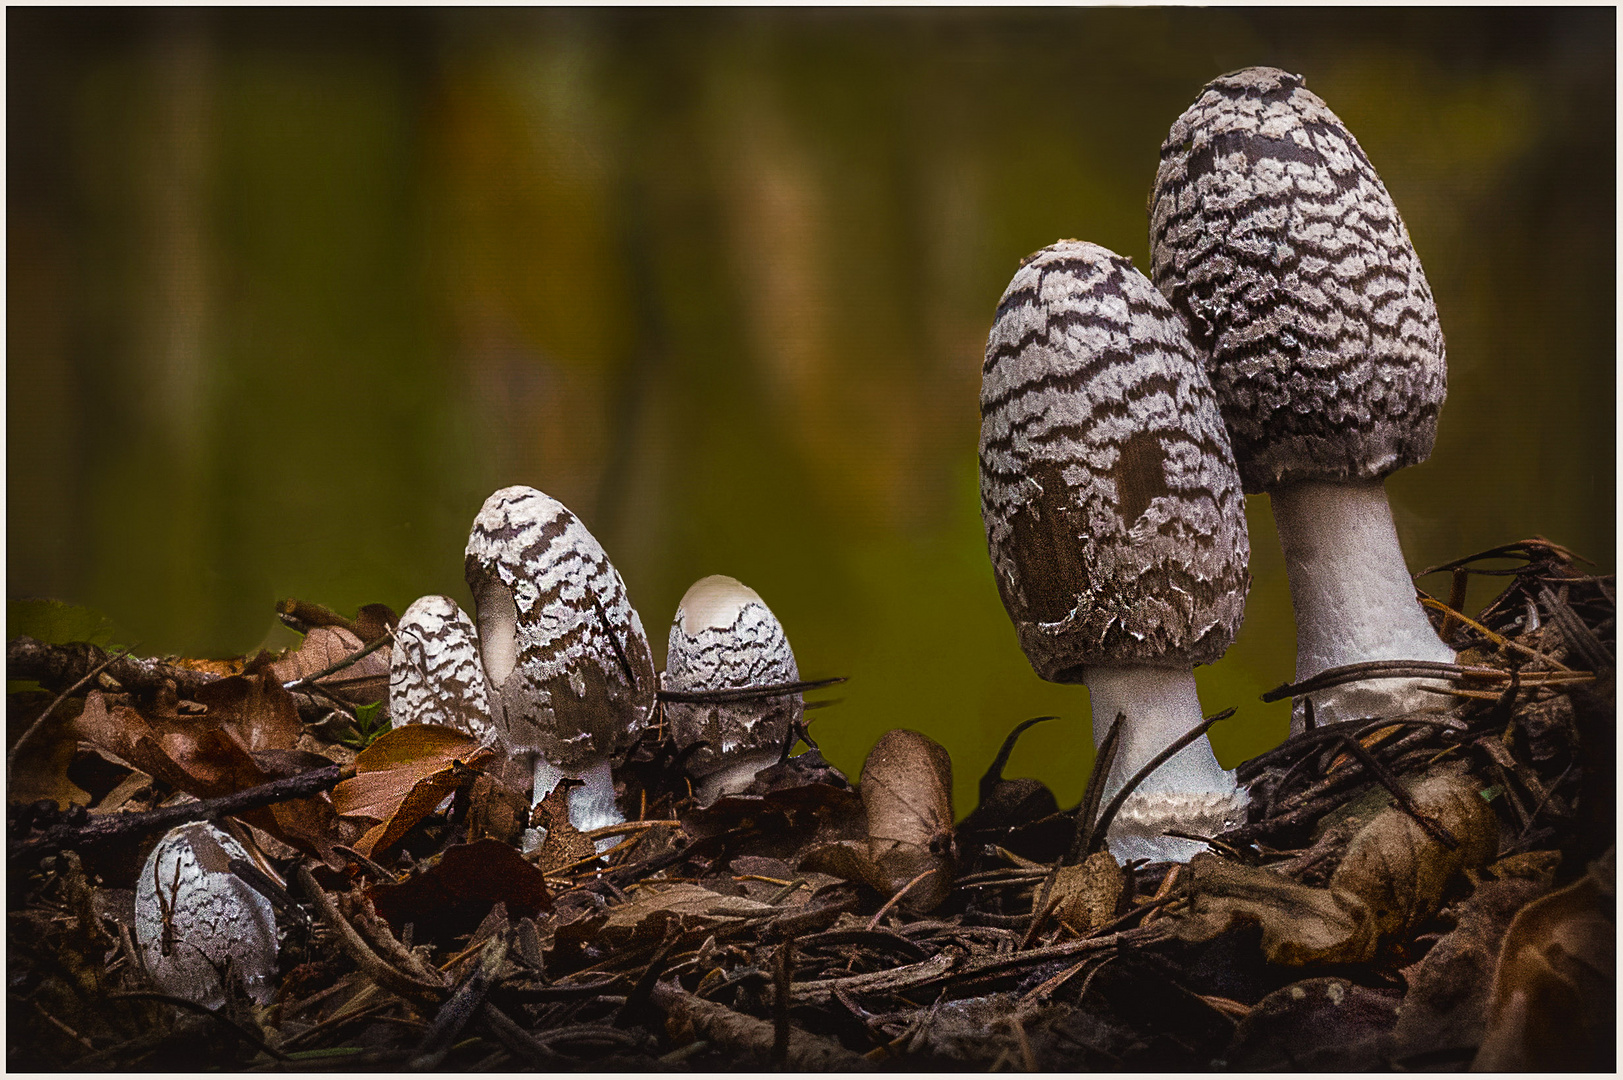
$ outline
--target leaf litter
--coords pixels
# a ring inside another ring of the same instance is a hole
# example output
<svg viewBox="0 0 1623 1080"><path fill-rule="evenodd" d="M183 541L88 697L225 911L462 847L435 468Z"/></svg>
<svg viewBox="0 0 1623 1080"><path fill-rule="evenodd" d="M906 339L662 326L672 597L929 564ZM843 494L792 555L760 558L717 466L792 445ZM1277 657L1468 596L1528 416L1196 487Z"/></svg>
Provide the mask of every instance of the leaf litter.
<svg viewBox="0 0 1623 1080"><path fill-rule="evenodd" d="M94 643L9 642L8 1065L15 1069L916 1070L1611 1068L1615 1064L1614 579L1585 574L1568 551L1536 539L1436 568L1447 573L1502 575L1508 586L1474 616L1432 600L1427 606L1460 655L1444 711L1321 725L1240 766L1249 815L1185 866L1118 864L1103 847L1097 775L1080 807L1062 809L1043 783L1002 775L1021 722L983 773L978 806L955 824L948 754L921 732L897 728L877 742L855 786L810 748L705 808L689 798L675 749L654 724L616 769L627 825L581 834L567 823L565 782L531 812L522 770L452 730L409 724L351 749L385 691L391 611L373 604L351 619L314 604L287 600L277 612L307 639L288 654L211 662L122 656ZM240 871L274 898L282 936L276 997L260 1007L235 986L217 1011L155 993L133 942L133 889L142 858L171 824L210 817L233 823L255 866Z"/></svg>

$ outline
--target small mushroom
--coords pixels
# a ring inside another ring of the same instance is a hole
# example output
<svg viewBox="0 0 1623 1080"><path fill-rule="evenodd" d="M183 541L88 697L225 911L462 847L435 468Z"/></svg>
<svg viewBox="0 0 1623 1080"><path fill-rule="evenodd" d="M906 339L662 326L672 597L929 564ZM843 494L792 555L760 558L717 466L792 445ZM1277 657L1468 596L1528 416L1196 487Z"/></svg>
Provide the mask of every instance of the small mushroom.
<svg viewBox="0 0 1623 1080"><path fill-rule="evenodd" d="M247 853L235 838L208 822L193 822L171 829L148 855L136 887L135 937L149 973L162 991L215 1009L225 1003L227 978L239 977L251 998L261 1005L274 994L278 947L274 910L269 900L230 870L231 859L248 860Z"/></svg>
<svg viewBox="0 0 1623 1080"><path fill-rule="evenodd" d="M1294 75L1271 68L1249 68L1214 80L1173 125L1164 145L1151 199L1152 277L1186 321L1193 341L1204 352L1246 493L1268 492L1285 557L1297 623L1297 680L1355 662L1406 659L1451 662L1455 654L1437 635L1419 604L1400 548L1384 486L1385 476L1429 457L1446 388L1445 345L1431 291L1400 215L1369 159L1336 115ZM1408 712L1443 702L1415 678L1346 684L1310 695L1320 721Z"/></svg>
<svg viewBox="0 0 1623 1080"><path fill-rule="evenodd" d="M781 624L757 593L730 576L712 575L695 582L681 598L670 632L663 688L678 691L728 690L796 683L800 678L793 653ZM779 762L791 725L803 716L803 696L796 692L773 697L721 703L666 702L665 716L679 751L703 742L685 758L687 769L696 781L695 794L702 804L747 787L758 771Z"/></svg>
<svg viewBox="0 0 1623 1080"><path fill-rule="evenodd" d="M488 497L474 523L466 550L465 575L474 595L480 654L484 664L493 723L511 753L534 755L532 803L538 803L565 776L584 781L570 793L570 819L582 831L624 822L616 804L609 758L625 750L645 724L653 708L657 686L652 656L640 618L629 602L623 581L596 539L567 507L535 489L514 485Z"/></svg>
<svg viewBox="0 0 1623 1080"><path fill-rule="evenodd" d="M389 705L392 726L414 723L438 724L460 730L487 744L496 741L496 732L490 718L485 675L475 625L450 597L429 594L414 601L398 622L390 660Z"/></svg>
<svg viewBox="0 0 1623 1080"><path fill-rule="evenodd" d="M1126 718L1103 798L1108 799L1150 759L1203 720L1191 668L1222 656L1240 623L1248 584L1248 539L1238 478L1210 384L1174 310L1129 261L1097 245L1071 240L1041 250L1022 264L1001 300L987 346L982 378L980 455L982 512L999 592L1033 668L1045 680L1089 686L1097 743L1119 712ZM1246 800L1203 736L1175 755L1127 798L1106 839L1119 861L1139 857L1185 861L1203 846L1162 834L1169 828L1209 837L1234 819Z"/></svg>

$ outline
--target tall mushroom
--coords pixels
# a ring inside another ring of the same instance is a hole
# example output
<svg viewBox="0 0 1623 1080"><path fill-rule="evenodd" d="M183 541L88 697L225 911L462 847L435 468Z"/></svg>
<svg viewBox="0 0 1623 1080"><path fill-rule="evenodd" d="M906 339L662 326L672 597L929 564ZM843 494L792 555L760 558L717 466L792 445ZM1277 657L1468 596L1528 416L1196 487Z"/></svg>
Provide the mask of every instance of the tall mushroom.
<svg viewBox="0 0 1623 1080"><path fill-rule="evenodd" d="M1246 493L1268 492L1284 552L1297 623L1298 681L1334 667L1370 660L1452 661L1455 653L1439 639L1419 604L1401 552L1384 487L1385 476L1429 457L1446 388L1445 348L1433 297L1404 223L1376 171L1350 132L1299 76L1269 68L1251 68L1215 79L1175 122L1164 145L1151 199L1152 277L1184 319L1207 361ZM1423 679L1356 682L1310 695L1321 721L1406 712L1441 700L1423 691Z"/></svg>
<svg viewBox="0 0 1623 1080"><path fill-rule="evenodd" d="M764 687L797 682L800 678L793 653L781 624L755 591L726 575L712 575L695 582L682 597L670 631L663 689L678 691L704 691ZM704 742L685 759L688 771L698 782L694 792L703 804L747 787L757 772L778 762L791 725L803 715L803 696L798 692L773 697L718 703L666 702L665 715L679 750Z"/></svg>
<svg viewBox="0 0 1623 1080"><path fill-rule="evenodd" d="M538 802L565 776L584 781L570 793L570 821L582 831L623 822L616 805L610 758L628 746L652 712L657 686L651 653L640 617L629 602L623 581L596 539L567 507L533 488L514 486L497 491L486 500L470 532L465 561L466 578L474 596L480 651L488 683L491 712L497 731L511 752L534 755L532 800Z"/></svg>
<svg viewBox="0 0 1623 1080"><path fill-rule="evenodd" d="M413 602L398 621L390 660L389 707L392 724L427 723L456 728L487 744L496 741L496 732L490 718L485 675L474 624L452 599L442 595L427 595Z"/></svg>
<svg viewBox="0 0 1623 1080"><path fill-rule="evenodd" d="M1248 584L1248 540L1238 479L1211 387L1175 312L1130 261L1093 244L1064 240L1029 257L1004 292L987 345L982 375L980 456L982 511L998 587L1026 655L1041 678L1086 683L1091 693L1096 743L1119 712L1127 717L1105 797L1202 718L1191 668L1222 656L1240 623ZM1121 808L1106 839L1116 857L1186 860L1202 845L1162 835L1167 828L1209 836L1234 819L1246 799L1201 737L1152 774Z"/></svg>

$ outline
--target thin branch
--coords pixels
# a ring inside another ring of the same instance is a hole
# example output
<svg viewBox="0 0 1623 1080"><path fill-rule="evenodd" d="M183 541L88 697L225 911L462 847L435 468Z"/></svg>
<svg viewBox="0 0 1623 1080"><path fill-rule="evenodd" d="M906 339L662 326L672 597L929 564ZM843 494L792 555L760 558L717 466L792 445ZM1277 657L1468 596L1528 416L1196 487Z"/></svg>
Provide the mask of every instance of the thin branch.
<svg viewBox="0 0 1623 1080"><path fill-rule="evenodd" d="M283 683L283 689L291 692L314 688L318 681L351 666L380 648L394 640L394 630L386 630L382 635L353 652L317 672Z"/></svg>
<svg viewBox="0 0 1623 1080"><path fill-rule="evenodd" d="M736 702L777 697L819 689L848 681L846 677L835 677L826 679L769 684L753 687L690 691L660 689L657 693L658 700L664 702L704 704Z"/></svg>

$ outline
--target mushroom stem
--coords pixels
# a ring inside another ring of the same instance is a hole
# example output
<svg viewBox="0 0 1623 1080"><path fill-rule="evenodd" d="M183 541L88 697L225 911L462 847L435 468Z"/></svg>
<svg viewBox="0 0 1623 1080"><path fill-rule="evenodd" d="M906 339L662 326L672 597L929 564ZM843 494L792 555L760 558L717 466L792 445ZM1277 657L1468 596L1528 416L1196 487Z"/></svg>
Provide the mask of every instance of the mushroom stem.
<svg viewBox="0 0 1623 1080"><path fill-rule="evenodd" d="M1237 786L1233 773L1221 768L1206 737L1200 737L1149 776L1126 800L1111 825L1106 842L1118 862L1136 858L1184 863L1207 847L1201 843L1163 835L1167 828L1202 836L1212 836L1233 824L1248 798ZM1116 714L1125 714L1119 746L1100 802L1108 802L1134 774L1162 750L1204 720L1191 670L1143 666L1092 666L1084 669L1083 677L1090 693L1096 746L1103 741Z"/></svg>
<svg viewBox="0 0 1623 1080"><path fill-rule="evenodd" d="M1419 603L1401 551L1382 480L1346 483L1303 481L1270 491L1271 504L1282 545L1297 624L1297 682L1338 666L1374 660L1408 659L1453 662L1456 653L1440 640ZM1388 716L1437 707L1446 700L1420 688L1444 684L1422 679L1386 679L1343 685L1310 694L1316 719L1322 723L1368 716ZM1293 735L1305 727L1300 702L1292 721Z"/></svg>
<svg viewBox="0 0 1623 1080"><path fill-rule="evenodd" d="M577 770L564 770L554 765L543 755L538 754L535 759L532 804L538 804L566 775L580 779L583 783L569 792L569 820L581 832L623 823L625 819L617 807L614 784L608 759L601 759ZM618 842L618 838L608 838L600 842L599 851Z"/></svg>

